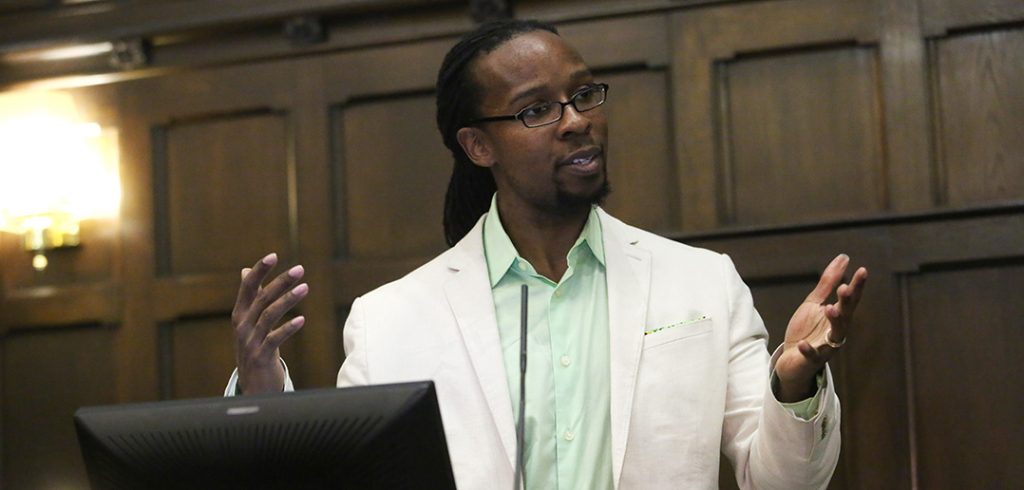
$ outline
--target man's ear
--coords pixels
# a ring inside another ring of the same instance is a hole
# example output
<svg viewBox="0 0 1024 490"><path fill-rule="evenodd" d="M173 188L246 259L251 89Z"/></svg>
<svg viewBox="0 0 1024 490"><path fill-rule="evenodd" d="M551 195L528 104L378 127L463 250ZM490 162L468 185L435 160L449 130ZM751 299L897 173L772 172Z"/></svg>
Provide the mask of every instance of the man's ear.
<svg viewBox="0 0 1024 490"><path fill-rule="evenodd" d="M483 131L478 128L468 127L464 127L459 129L456 136L459 143L465 153L475 165L483 167L490 167L495 164L487 135Z"/></svg>

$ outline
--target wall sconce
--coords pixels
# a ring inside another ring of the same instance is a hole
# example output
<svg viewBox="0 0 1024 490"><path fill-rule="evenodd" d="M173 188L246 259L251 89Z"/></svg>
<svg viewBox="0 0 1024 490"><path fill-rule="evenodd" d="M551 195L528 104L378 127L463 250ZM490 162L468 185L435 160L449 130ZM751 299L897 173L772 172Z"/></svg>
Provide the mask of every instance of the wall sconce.
<svg viewBox="0 0 1024 490"><path fill-rule="evenodd" d="M79 223L85 219L116 216L121 196L118 170L116 130L104 130L98 123L81 121L70 92L16 92L0 95L0 230L20 235L25 249L33 253L32 265L38 271L44 270L48 263L46 253L51 250L79 246Z"/></svg>

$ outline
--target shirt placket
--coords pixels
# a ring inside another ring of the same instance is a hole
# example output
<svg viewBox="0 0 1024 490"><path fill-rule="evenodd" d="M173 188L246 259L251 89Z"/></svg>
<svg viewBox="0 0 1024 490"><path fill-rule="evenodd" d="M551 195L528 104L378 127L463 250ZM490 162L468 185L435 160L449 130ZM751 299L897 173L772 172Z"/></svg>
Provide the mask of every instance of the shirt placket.
<svg viewBox="0 0 1024 490"><path fill-rule="evenodd" d="M552 378L539 373L551 371L553 367L549 362L551 355L550 303L553 298L556 284L539 274L527 260L518 257L513 265L520 280L529 286L528 357L526 419L526 442L527 448L526 460L527 487L533 489L556 489L560 477L558 448L550 434L557 427L555 410L558 405ZM514 402L518 402L518 396L513 396ZM544 315L536 315L542 310ZM549 453L553 458L547 459Z"/></svg>
<svg viewBox="0 0 1024 490"><path fill-rule="evenodd" d="M574 255L570 255L570 263L565 275L553 292L549 306L549 323L555 402L555 438L558 457L557 471L560 488L567 488L567 482L572 481L573 461L577 460L579 441L578 413L579 405L573 385L578 379L577 351L574 340L576 333L573 327L575 320L572 316L572 294L574 283Z"/></svg>

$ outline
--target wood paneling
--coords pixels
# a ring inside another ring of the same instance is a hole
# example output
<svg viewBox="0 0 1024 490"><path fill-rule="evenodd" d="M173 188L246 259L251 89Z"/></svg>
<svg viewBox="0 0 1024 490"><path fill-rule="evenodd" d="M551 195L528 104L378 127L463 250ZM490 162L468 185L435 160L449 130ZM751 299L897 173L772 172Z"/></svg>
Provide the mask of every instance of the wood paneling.
<svg viewBox="0 0 1024 490"><path fill-rule="evenodd" d="M116 376L112 353L113 330L97 326L79 326L72 328L23 330L5 337L0 344L2 366L3 410L3 488L18 489L57 488L85 488L87 484L72 421L72 413L81 406L115 403L116 399L112 381Z"/></svg>
<svg viewBox="0 0 1024 490"><path fill-rule="evenodd" d="M1024 18L1024 4L1017 0L921 0L922 10L921 15L923 28L927 35L938 35L946 32L950 29L966 28L1018 21Z"/></svg>
<svg viewBox="0 0 1024 490"><path fill-rule="evenodd" d="M1024 198L1024 28L1018 28L965 33L934 41L933 69L936 77L936 109L938 120L938 140L943 194L946 203L957 206L995 201Z"/></svg>
<svg viewBox="0 0 1024 490"><path fill-rule="evenodd" d="M159 397L158 340L159 324L171 320L231 310L241 270L272 250L278 253L285 265L295 260L296 222L296 180L293 117L294 63L280 63L212 69L123 84L121 106L126 118L122 132L122 181L124 186L125 280L134 287L125 290L124 327L116 338L119 361L119 396L124 400L151 400Z"/></svg>
<svg viewBox="0 0 1024 490"><path fill-rule="evenodd" d="M410 256L429 256L446 249L440 225L443 212L444 195L451 170L450 152L443 146L433 123L434 100L432 95L420 95L353 104L345 108L341 114L340 134L335 134L334 138L343 154L342 174L345 217L347 243L344 248L347 256L362 259L392 259Z"/></svg>
<svg viewBox="0 0 1024 490"><path fill-rule="evenodd" d="M327 57L319 61L323 71L323 109L329 116L327 133L331 179L330 197L335 207L331 224L335 242L331 255L335 308L347 308L354 298L384 283L398 278L425 262L444 246L441 226L443 199L451 164L450 155L440 141L434 117L432 93L438 66L453 40L445 39L395 46L375 47ZM388 236L385 226L411 226L415 242L405 245L406 229ZM378 184L374 189L359 185L359 181ZM380 209L366 207L378 203L387 207ZM364 119L360 115L375 119L378 125ZM411 190L413 199L402 193ZM377 176L380 171L391 179Z"/></svg>
<svg viewBox="0 0 1024 490"><path fill-rule="evenodd" d="M231 25L248 24L253 27L300 15L355 15L369 13L381 14L401 7L410 8L433 6L441 0L376 0L372 3L361 0L334 0L327 2L320 0L247 0L233 3L205 0L177 0L172 2L99 0L119 4L97 9L81 9L74 15L48 15L44 12L34 13L28 12L20 19L0 23L4 28L0 33L0 48L13 49L27 47L59 45L70 42L92 42L106 40L157 36L169 33L181 34L198 31L209 31L210 25ZM51 1L50 4L79 3L83 0L76 2ZM32 0L15 0L22 3Z"/></svg>
<svg viewBox="0 0 1024 490"><path fill-rule="evenodd" d="M846 216L869 215L885 208L885 190L882 169L875 53L872 49L840 47L820 50L765 54L735 59L721 65L718 70L723 108L718 196L722 221L729 224L756 225L827 220Z"/></svg>
<svg viewBox="0 0 1024 490"><path fill-rule="evenodd" d="M59 287L45 287L22 289L10 292L3 302L0 312L0 335L5 334L9 329L31 327L47 327L90 322L114 323L119 318L121 305L121 290L112 283L74 285Z"/></svg>
<svg viewBox="0 0 1024 490"><path fill-rule="evenodd" d="M706 8L672 14L674 124L682 205L682 230L704 230L740 223L755 224L799 222L849 212L869 213L885 206L879 195L880 152L877 84L871 47L840 49L835 46L865 46L878 39L878 27L865 3L844 1L776 1ZM829 202L829 194L838 192L838 202ZM821 189L822 182L833 188ZM783 185L787 191L774 192Z"/></svg>
<svg viewBox="0 0 1024 490"><path fill-rule="evenodd" d="M925 43L921 31L918 0L891 0L878 2L880 35L879 46L879 91L884 101L881 105L884 145L885 179L888 192L887 200L891 210L897 212L916 211L931 208L935 204L934 175L932 163L926 68Z"/></svg>
<svg viewBox="0 0 1024 490"><path fill-rule="evenodd" d="M1024 370L1020 361L1024 352L1024 330L1018 327L1024 311L1018 286L1024 279L1024 264L987 263L977 264L949 264L938 270L926 270L906 277L910 334L909 353L914 382L912 393L915 411L919 480L920 488L1008 488L1024 482L1024 468L1018 463L1024 455L1024 439L1015 436L1024 433L1024 421L1019 412L1020 395L1024 392Z"/></svg>
<svg viewBox="0 0 1024 490"><path fill-rule="evenodd" d="M214 396L224 388L225 380L235 366L235 343L229 315L183 319L164 326L164 348L170 350L161 353L168 371L165 382L169 382L166 398L172 399L206 397ZM223 373L219 378L213 373Z"/></svg>
<svg viewBox="0 0 1024 490"><path fill-rule="evenodd" d="M606 111L609 129L607 156L609 182L613 190L606 203L606 208L616 216L632 224L650 230L670 230L678 220L678 213L669 126L670 120L666 99L668 83L665 72L660 70L639 70L597 75L599 79L607 81L610 85Z"/></svg>
<svg viewBox="0 0 1024 490"><path fill-rule="evenodd" d="M8 15L21 12L37 10L55 6L59 3L55 0L7 0L0 8L0 15Z"/></svg>
<svg viewBox="0 0 1024 490"><path fill-rule="evenodd" d="M285 260L294 255L290 246L293 211L290 200L294 183L290 165L290 146L287 113L260 112L221 116L174 124L157 130L156 148L157 188L163 191L156 208L164 228L158 230L158 261L162 273L174 275L219 272L234 272L243 264L249 264L270 251L277 251ZM159 245L167 243L168 250L161 250Z"/></svg>

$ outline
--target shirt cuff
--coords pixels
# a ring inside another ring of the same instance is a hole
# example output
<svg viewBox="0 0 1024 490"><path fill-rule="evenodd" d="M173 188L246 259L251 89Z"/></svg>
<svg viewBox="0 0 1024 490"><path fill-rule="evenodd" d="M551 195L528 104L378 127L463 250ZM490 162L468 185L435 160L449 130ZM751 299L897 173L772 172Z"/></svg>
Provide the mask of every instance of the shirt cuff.
<svg viewBox="0 0 1024 490"><path fill-rule="evenodd" d="M817 392L811 397L801 401L789 403L779 402L779 404L794 416L805 421L809 421L817 415L825 384L824 370L816 375ZM778 386L778 379L774 371L772 374L772 386Z"/></svg>
<svg viewBox="0 0 1024 490"><path fill-rule="evenodd" d="M225 397L238 396L242 394L240 391L238 380L238 370L236 368L231 375L227 386L226 387L224 395ZM295 390L291 379L287 365L281 357L280 361L284 370L285 379L284 382L283 392L290 392Z"/></svg>

